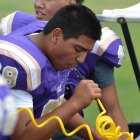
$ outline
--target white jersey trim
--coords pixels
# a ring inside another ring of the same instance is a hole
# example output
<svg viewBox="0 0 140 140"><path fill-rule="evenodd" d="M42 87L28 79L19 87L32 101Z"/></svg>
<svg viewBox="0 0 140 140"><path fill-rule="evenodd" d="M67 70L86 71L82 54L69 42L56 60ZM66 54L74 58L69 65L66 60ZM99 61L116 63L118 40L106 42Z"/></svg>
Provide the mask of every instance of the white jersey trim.
<svg viewBox="0 0 140 140"><path fill-rule="evenodd" d="M31 94L25 91L21 90L19 90L11 89L11 93L14 97L15 98L16 108L24 108L28 107L29 108L33 108L33 98Z"/></svg>
<svg viewBox="0 0 140 140"><path fill-rule="evenodd" d="M106 27L102 28L102 33L101 40L97 40L94 46L92 51L91 52L98 55L98 56L102 56L103 54L111 43L117 39L120 39L115 32L108 28L109 27Z"/></svg>
<svg viewBox="0 0 140 140"><path fill-rule="evenodd" d="M1 35L6 35L10 33L11 33L13 20L17 11L13 13L12 13L7 16L3 18L2 17L1 24Z"/></svg>

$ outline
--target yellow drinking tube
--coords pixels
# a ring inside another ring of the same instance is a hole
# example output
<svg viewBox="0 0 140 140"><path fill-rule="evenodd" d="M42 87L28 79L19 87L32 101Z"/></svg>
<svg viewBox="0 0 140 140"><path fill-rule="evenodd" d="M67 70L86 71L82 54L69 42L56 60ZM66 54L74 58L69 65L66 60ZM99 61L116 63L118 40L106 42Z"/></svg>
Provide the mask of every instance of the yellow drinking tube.
<svg viewBox="0 0 140 140"><path fill-rule="evenodd" d="M97 100L96 100L98 104L102 110L102 112L97 116L95 124L96 124L96 129L97 131L100 135L108 140L117 140L121 137L125 135L128 137L127 140L133 140L134 135L133 133L125 132L121 132L121 128L120 126L116 126L112 119L110 119L112 118L106 115L106 111L101 102L98 98ZM50 122L54 120L57 120L64 135L68 137L73 135L77 133L79 131L84 128L87 130L89 137L90 140L94 140L89 126L87 124L83 124L78 127L71 132L68 133L66 130L62 121L58 116L53 116L48 119L42 123L41 124L37 124L33 115L32 111L28 108L22 108L17 111L20 112L24 110L26 110L29 114L31 118L32 123L36 126L35 127L39 128L43 127L49 123Z"/></svg>

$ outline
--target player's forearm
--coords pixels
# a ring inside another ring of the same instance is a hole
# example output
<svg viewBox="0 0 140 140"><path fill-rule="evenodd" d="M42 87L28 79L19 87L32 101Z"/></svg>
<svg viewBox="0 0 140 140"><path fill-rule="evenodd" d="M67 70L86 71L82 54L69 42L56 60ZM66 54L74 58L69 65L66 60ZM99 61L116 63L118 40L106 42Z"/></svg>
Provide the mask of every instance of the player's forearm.
<svg viewBox="0 0 140 140"><path fill-rule="evenodd" d="M114 112L113 111L111 115L112 117L112 118L117 126L121 126L121 131L124 132L128 132L129 131L128 128L128 124L123 113L123 112L118 109L117 111L117 108Z"/></svg>
<svg viewBox="0 0 140 140"><path fill-rule="evenodd" d="M48 123L48 124L41 128L36 128L30 119L29 117L28 121L26 118L26 120L24 119L25 122L22 123L22 120L19 120L19 124L18 124L16 129L12 137L12 140L44 140L48 139L54 135L60 128L60 126L57 120L54 120ZM53 116L59 116L65 125L72 117L81 107L75 101L70 99L70 100L66 102L55 110L49 114L45 116L38 119L36 119L37 124L41 124L42 123L48 119ZM23 117L23 116L30 117L26 114L23 114L22 119ZM21 118L20 116L19 118Z"/></svg>
<svg viewBox="0 0 140 140"><path fill-rule="evenodd" d="M120 111L122 110L117 110L117 109L113 112L111 112L113 113L109 115L109 114L107 115L111 116L111 117L116 125L116 126L120 126L121 128L121 130L119 131L124 132L129 132L128 125L128 124L124 116L123 112ZM119 140L124 140L128 139L128 136L127 135L123 135Z"/></svg>
<svg viewBox="0 0 140 140"><path fill-rule="evenodd" d="M118 125L122 127L122 129L120 130L124 131L128 131L128 127L127 122L123 113L121 109L117 95L116 87L115 84L111 84L113 85L110 85L102 89L102 95L103 95L101 100L103 104L104 108L105 107L107 114L108 115L112 118L116 125Z"/></svg>
<svg viewBox="0 0 140 140"><path fill-rule="evenodd" d="M101 136L97 133L97 131L86 122L82 116L81 118L81 114L80 116L78 112L77 114L73 116L73 118L66 124L67 130L68 128L71 132L72 131L78 127L79 126L84 125L82 124L87 124L91 130L92 135L94 139L95 140L102 140ZM86 128L83 128L79 130L76 134L77 135L83 138L85 139L83 140L89 140L90 138L89 139L89 134L86 132L88 132Z"/></svg>

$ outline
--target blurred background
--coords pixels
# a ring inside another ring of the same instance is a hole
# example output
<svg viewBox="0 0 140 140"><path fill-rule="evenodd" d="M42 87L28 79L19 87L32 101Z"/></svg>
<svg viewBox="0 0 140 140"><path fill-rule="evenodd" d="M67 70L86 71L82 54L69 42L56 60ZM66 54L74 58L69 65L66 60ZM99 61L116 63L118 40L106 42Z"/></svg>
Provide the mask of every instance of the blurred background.
<svg viewBox="0 0 140 140"><path fill-rule="evenodd" d="M118 95L122 109L125 115L128 122L140 122L140 93L136 81L134 73L126 45L124 39L120 24L118 23L102 23L102 26L107 26L113 29L121 38L126 51L126 58L121 68L115 68L115 76ZM128 7L133 5L139 2L139 0L85 0L85 1L84 5L88 6L90 8L97 14L101 14L104 8L105 9L119 9ZM14 11L19 10L29 13L34 14L34 11L33 6L34 0L0 0L0 19L5 16ZM140 42L139 38L140 34L140 23L129 23L128 25L129 29L132 39L136 54L139 65L140 67ZM94 101L91 105L84 110L85 113L85 117L87 120L91 125L95 125L95 120L99 112L96 102Z"/></svg>

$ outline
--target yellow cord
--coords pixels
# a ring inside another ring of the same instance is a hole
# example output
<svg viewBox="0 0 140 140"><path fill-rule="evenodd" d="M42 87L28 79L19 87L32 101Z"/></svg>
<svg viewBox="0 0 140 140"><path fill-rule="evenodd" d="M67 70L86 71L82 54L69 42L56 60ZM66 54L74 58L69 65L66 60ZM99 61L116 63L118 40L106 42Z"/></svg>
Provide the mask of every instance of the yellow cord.
<svg viewBox="0 0 140 140"><path fill-rule="evenodd" d="M58 121L62 131L65 136L72 136L73 135L80 130L84 128L86 128L87 131L89 136L90 140L94 140L92 136L91 131L88 125L85 124L81 125L71 132L69 133L67 133L63 123L61 119L57 116L53 116L48 119L42 123L38 125L36 122L32 112L29 108L22 108L17 111L20 112L24 110L26 110L29 114L31 118L32 123L36 126L35 127L39 128L43 127L49 123L50 122L54 120L57 120Z"/></svg>
<svg viewBox="0 0 140 140"><path fill-rule="evenodd" d="M106 111L101 102L98 98L97 100L97 104L98 103L102 110L102 112L97 116L96 121L96 129L101 136L105 138L107 138L107 140L118 140L121 136L125 135L129 138L126 140L133 140L134 133L133 135L133 133L125 132L121 132L121 127L119 126L116 127L115 123L113 121L110 116L105 115Z"/></svg>
<svg viewBox="0 0 140 140"><path fill-rule="evenodd" d="M128 139L126 140L133 140L134 135L133 133L125 132L121 132L121 127L119 126L116 127L115 123L113 121L109 116L105 115L106 111L101 102L98 98L97 100L96 100L100 107L101 107L102 111L97 117L96 120L96 129L97 131L100 135L108 140L118 140L121 136L126 135L128 136ZM90 140L94 140L90 129L88 125L85 124L81 125L71 132L69 133L67 133L63 123L61 119L57 116L50 117L50 118L45 121L41 124L38 125L35 120L33 114L29 108L22 108L17 111L20 112L24 110L28 111L29 114L31 118L32 123L38 128L44 127L46 125L51 121L53 120L57 120L58 121L62 131L65 136L71 136L73 135L80 130L84 128L86 128L87 131L89 136Z"/></svg>

